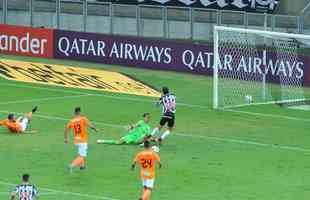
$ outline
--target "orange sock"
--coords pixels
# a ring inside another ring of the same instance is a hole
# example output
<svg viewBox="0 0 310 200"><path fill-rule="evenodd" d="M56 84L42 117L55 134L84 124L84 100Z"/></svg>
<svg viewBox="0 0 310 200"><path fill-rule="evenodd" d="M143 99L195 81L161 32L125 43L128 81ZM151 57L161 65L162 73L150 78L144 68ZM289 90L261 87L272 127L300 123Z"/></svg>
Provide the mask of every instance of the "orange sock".
<svg viewBox="0 0 310 200"><path fill-rule="evenodd" d="M142 196L142 200L147 200L147 197L146 190L145 190Z"/></svg>
<svg viewBox="0 0 310 200"><path fill-rule="evenodd" d="M145 189L142 197L142 200L150 200L150 196L151 192L149 189L146 189L146 191Z"/></svg>
<svg viewBox="0 0 310 200"><path fill-rule="evenodd" d="M74 167L77 166L81 166L81 165L84 161L83 162L84 159L80 156L79 156L74 160L73 161L71 165Z"/></svg>
<svg viewBox="0 0 310 200"><path fill-rule="evenodd" d="M81 160L80 167L85 167L85 161L84 157L81 157Z"/></svg>
<svg viewBox="0 0 310 200"><path fill-rule="evenodd" d="M147 192L147 196L148 200L152 199L151 198L151 192L153 191L149 190Z"/></svg>

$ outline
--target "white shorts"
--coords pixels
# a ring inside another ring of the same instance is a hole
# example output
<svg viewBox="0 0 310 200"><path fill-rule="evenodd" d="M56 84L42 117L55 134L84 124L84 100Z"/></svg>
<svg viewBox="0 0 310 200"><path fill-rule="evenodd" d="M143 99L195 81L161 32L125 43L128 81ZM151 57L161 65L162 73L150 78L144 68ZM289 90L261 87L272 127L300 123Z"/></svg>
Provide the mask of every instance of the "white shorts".
<svg viewBox="0 0 310 200"><path fill-rule="evenodd" d="M83 157L86 157L87 156L88 144L86 143L80 143L76 144L76 145L78 149L78 154Z"/></svg>
<svg viewBox="0 0 310 200"><path fill-rule="evenodd" d="M142 179L142 183L144 187L150 188L153 189L154 185L155 179Z"/></svg>
<svg viewBox="0 0 310 200"><path fill-rule="evenodd" d="M19 123L21 127L21 131L24 132L27 128L29 121L30 120L26 117L19 117L17 120Z"/></svg>

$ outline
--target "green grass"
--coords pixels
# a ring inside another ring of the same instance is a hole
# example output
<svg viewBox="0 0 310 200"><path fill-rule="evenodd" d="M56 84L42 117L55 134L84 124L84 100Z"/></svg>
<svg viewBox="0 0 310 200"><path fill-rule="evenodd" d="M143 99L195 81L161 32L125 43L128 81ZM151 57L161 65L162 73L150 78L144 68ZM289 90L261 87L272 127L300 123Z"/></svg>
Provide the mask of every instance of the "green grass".
<svg viewBox="0 0 310 200"><path fill-rule="evenodd" d="M310 196L309 178L310 170L309 157L310 153L309 112L281 108L275 105L255 106L236 109L232 112L226 111L215 111L211 109L212 95L212 83L210 78L179 73L147 70L69 61L51 60L24 57L0 56L3 58L106 69L126 73L158 88L166 84L177 96L177 102L201 106L193 106L180 104L177 109L176 128L160 151L163 167L158 173L152 200L169 200L173 199L184 200L290 200L294 199L305 200ZM6 118L6 111L21 113L27 111L35 105L39 105L40 109L31 124L31 129L38 130L38 134L13 135L8 133L6 129L0 127L0 160L1 166L0 189L0 199L7 199L4 193L12 190L13 186L7 183L17 184L22 173L27 172L32 175L32 181L38 186L44 200L84 200L101 199L97 196L125 200L139 199L141 188L138 172L130 172L130 165L133 157L141 148L134 146L120 146L96 145L95 140L101 138L119 138L125 131L116 125L125 125L137 121L144 111L152 112L152 127L158 123L160 110L153 105L154 98L102 92L20 83L0 79L0 118ZM104 131L97 134L90 132L90 145L87 170L82 172L77 170L72 175L68 174L66 167L76 154L76 150L72 144L63 145L63 130L68 118L72 118L72 109L77 105L82 107L84 114ZM44 98L80 95L74 92L94 94L103 94L109 96L88 96L64 99L38 100ZM44 188L54 189L59 192L49 191ZM8 102L30 100L18 103ZM75 193L64 193L60 191Z"/></svg>

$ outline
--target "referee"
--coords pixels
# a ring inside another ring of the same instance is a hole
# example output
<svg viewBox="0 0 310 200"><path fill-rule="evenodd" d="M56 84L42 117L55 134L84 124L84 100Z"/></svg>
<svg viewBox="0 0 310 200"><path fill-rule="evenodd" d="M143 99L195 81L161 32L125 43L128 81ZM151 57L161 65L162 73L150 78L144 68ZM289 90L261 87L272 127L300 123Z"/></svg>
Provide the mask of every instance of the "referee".
<svg viewBox="0 0 310 200"><path fill-rule="evenodd" d="M11 194L11 200L15 200L17 196L18 197L20 197L17 199L22 200L33 200L37 198L38 196L38 192L35 186L34 185L29 183L29 178L30 178L29 174L23 174L22 177L22 184L16 186L14 191Z"/></svg>

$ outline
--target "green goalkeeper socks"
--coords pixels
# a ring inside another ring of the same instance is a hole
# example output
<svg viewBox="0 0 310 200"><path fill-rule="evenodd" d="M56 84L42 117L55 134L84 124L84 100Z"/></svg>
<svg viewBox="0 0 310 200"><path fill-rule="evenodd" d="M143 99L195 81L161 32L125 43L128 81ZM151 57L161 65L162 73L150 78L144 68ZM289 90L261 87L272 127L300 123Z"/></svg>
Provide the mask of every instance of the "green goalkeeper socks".
<svg viewBox="0 0 310 200"><path fill-rule="evenodd" d="M106 144L118 144L118 141L116 140L104 140L103 143Z"/></svg>

